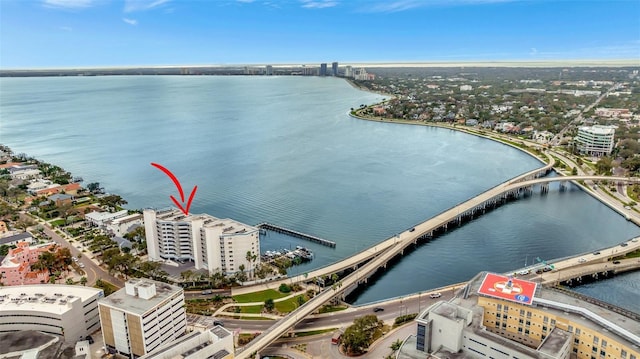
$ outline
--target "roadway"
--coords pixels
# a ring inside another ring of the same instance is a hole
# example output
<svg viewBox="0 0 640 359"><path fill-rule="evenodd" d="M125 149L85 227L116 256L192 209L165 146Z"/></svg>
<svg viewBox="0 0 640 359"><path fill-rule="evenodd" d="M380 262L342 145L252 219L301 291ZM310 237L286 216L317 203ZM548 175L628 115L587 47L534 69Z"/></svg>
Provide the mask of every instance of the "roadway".
<svg viewBox="0 0 640 359"><path fill-rule="evenodd" d="M20 212L20 218L23 220L35 221L42 226L45 234L48 235L51 240L62 247L69 247L72 255L77 258L79 253L82 257L77 262L83 264L85 268L80 268L86 273L84 274L87 278L87 282L86 285L93 286L99 278L100 279L105 280L121 288L124 286L124 281L110 274L98 265L98 263L90 258L91 254L86 252L81 252L82 246L80 249L68 242L68 240L57 233L48 222L37 217L35 218L23 212Z"/></svg>

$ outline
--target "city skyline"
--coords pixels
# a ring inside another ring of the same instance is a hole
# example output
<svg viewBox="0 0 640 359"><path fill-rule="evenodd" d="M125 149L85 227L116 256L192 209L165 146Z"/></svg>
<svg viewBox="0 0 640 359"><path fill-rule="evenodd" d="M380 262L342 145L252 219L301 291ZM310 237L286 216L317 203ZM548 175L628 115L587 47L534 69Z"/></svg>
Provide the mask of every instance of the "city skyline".
<svg viewBox="0 0 640 359"><path fill-rule="evenodd" d="M530 0L375 1L308 0L275 2L247 0L206 2L194 1L146 0L106 1L100 0L44 0L40 1L2 1L0 8L0 69L88 67L266 64L357 63L479 62L521 61L532 62L568 60L627 60L640 62L640 3L632 1L596 2Z"/></svg>

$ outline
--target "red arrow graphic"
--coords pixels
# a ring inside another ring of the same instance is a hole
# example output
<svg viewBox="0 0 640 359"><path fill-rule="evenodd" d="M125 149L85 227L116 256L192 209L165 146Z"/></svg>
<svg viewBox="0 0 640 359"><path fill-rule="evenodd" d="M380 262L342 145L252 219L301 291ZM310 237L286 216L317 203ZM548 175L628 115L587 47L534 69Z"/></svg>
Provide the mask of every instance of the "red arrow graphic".
<svg viewBox="0 0 640 359"><path fill-rule="evenodd" d="M173 181L179 192L181 201L182 203L178 202L176 198L172 194L170 197L176 206L186 215L188 215L191 204L197 190L197 186L195 186L191 192L185 207L183 205L185 200L184 197L184 192L180 182L174 174L166 168L159 164L155 163L151 163L151 165L157 168L163 172Z"/></svg>

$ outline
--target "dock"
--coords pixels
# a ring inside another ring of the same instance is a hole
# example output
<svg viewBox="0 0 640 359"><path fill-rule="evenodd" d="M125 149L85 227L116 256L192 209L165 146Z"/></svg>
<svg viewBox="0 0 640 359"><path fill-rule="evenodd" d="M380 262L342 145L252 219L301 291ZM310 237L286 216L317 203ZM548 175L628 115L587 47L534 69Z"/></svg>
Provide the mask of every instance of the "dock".
<svg viewBox="0 0 640 359"><path fill-rule="evenodd" d="M297 231L272 224L271 223L263 222L255 226L262 230L267 230L285 234L294 237L303 239L332 248L337 247L335 242L324 239Z"/></svg>

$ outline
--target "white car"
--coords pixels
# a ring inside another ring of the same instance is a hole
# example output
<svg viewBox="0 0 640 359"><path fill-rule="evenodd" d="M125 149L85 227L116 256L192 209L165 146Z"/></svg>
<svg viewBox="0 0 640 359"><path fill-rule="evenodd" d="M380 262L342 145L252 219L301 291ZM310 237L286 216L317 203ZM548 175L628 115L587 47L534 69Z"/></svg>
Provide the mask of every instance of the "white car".
<svg viewBox="0 0 640 359"><path fill-rule="evenodd" d="M80 263L79 266L80 268L84 268L86 266L82 263Z"/></svg>
<svg viewBox="0 0 640 359"><path fill-rule="evenodd" d="M580 263L585 263L586 261L586 259L582 258L581 258L577 261Z"/></svg>
<svg viewBox="0 0 640 359"><path fill-rule="evenodd" d="M431 299L432 298L437 298L441 297L441 293L437 292L439 293L433 293L429 295Z"/></svg>
<svg viewBox="0 0 640 359"><path fill-rule="evenodd" d="M520 275L526 275L530 273L529 270L522 270L517 273Z"/></svg>

